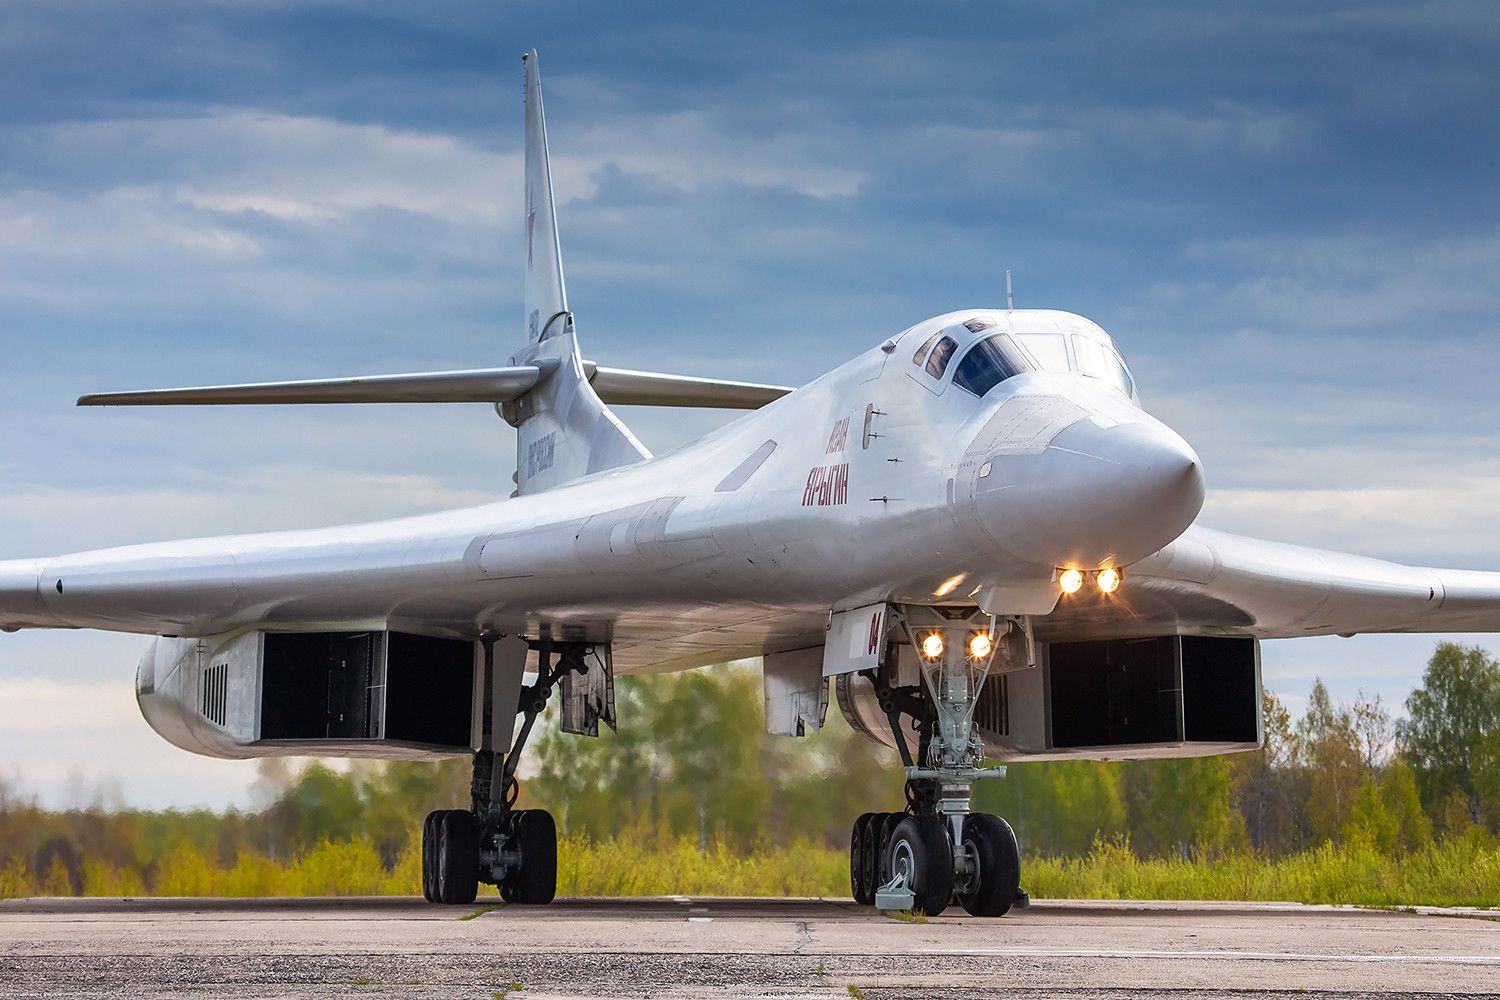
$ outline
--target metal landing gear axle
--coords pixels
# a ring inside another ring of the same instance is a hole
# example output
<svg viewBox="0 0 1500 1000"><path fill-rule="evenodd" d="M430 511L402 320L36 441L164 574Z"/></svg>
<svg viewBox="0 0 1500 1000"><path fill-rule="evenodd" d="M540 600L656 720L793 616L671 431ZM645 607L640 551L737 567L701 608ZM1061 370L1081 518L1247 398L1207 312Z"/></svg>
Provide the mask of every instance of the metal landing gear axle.
<svg viewBox="0 0 1500 1000"><path fill-rule="evenodd" d="M917 653L921 681L914 687L892 687L877 671L869 674L907 770L907 813L865 813L854 822L851 839L851 886L855 901L885 910L909 910L934 917L955 901L973 916L1001 916L1027 897L1021 889L1019 848L1013 831L1004 818L970 811L970 787L975 780L1005 776L1005 768L983 768L983 744L973 727L973 716L978 697L988 676L999 637L995 620L978 612L906 606L890 613ZM903 714L919 721L915 762L900 725Z"/></svg>
<svg viewBox="0 0 1500 1000"><path fill-rule="evenodd" d="M488 742L474 755L470 810L440 810L429 814L424 821L422 859L423 896L430 902L465 904L475 901L479 882L496 885L503 900L523 904L547 904L555 897L557 861L556 824L549 811L513 808L519 792L515 773L526 742L554 687L570 674L586 674L589 645L544 639L528 643L540 655L537 682L521 689L517 711L525 716L508 750L498 752ZM487 646L485 691L493 691L494 647ZM492 698L486 697L484 733L496 731Z"/></svg>

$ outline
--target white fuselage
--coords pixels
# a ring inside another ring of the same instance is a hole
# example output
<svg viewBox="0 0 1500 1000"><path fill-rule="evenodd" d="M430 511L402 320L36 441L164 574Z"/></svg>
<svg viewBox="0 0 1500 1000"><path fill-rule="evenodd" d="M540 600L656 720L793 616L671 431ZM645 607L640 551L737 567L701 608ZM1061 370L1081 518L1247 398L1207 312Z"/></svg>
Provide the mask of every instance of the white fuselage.
<svg viewBox="0 0 1500 1000"><path fill-rule="evenodd" d="M1190 524L1202 501L1202 482L1191 449L1114 387L1075 373L1040 371L1009 378L981 399L913 364L912 352L934 332L981 313L1003 330L1082 319L1058 313L969 311L931 319L779 400L671 454L534 494L458 511L358 525L125 547L41 560L0 563L7 592L21 573L36 581L33 624L196 636L244 628L403 627L458 637L541 629L613 641L619 670L673 669L804 645L819 632L829 609L880 600L969 601L991 586L1004 610L1037 611L1004 603L1056 599L1052 576L1059 565L1125 565L1161 548Z"/></svg>

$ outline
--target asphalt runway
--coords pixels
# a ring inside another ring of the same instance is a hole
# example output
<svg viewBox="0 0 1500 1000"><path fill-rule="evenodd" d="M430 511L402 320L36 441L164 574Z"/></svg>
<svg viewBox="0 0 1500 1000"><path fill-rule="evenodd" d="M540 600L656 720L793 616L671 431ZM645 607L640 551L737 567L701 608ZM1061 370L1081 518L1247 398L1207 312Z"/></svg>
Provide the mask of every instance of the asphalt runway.
<svg viewBox="0 0 1500 1000"><path fill-rule="evenodd" d="M640 997L1037 998L1233 997L1294 994L1302 997L1500 995L1500 912L1451 910L1399 912L1277 904L1186 904L1042 901L999 920L945 915L925 923L899 921L843 900L577 899L542 908L494 907L483 896L478 906L441 908L408 898L279 900L0 900L0 995L12 997L472 997L514 1000L559 996Z"/></svg>

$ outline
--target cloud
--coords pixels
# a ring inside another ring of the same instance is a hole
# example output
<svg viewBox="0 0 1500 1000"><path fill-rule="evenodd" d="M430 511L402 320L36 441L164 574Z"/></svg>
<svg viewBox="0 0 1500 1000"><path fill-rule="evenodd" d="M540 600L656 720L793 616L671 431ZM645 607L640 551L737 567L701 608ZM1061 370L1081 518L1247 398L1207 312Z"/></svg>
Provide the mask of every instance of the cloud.
<svg viewBox="0 0 1500 1000"><path fill-rule="evenodd" d="M1346 338L1355 331L1364 336L1406 338L1422 342L1463 332L1462 325L1456 329L1448 317L1496 313L1500 297L1490 277L1500 268L1500 231L1481 234L1414 242L1392 234L1368 234L1190 241L1185 251L1189 262L1210 262L1240 275L1221 293L1223 306L1243 317L1245 323L1274 324L1287 332L1307 332ZM1432 329L1435 320L1444 327Z"/></svg>
<svg viewBox="0 0 1500 1000"><path fill-rule="evenodd" d="M1500 569L1500 525L1493 513L1500 508L1500 476L1471 478L1449 477L1438 483L1381 487L1278 489L1222 489L1213 491L1205 505L1204 522L1242 533L1430 565L1441 564L1459 568Z"/></svg>
<svg viewBox="0 0 1500 1000"><path fill-rule="evenodd" d="M96 730L117 724L123 699L120 685L104 685L57 681L33 677L17 679L0 678L0 730L9 735L32 734L56 729L58 719L67 719L70 725L82 730Z"/></svg>
<svg viewBox="0 0 1500 1000"><path fill-rule="evenodd" d="M44 803L55 808L79 808L98 802L151 808L243 805L248 803L248 787L255 775L255 761L223 761L187 754L161 740L141 718L133 696L132 671L125 670L122 677L103 682L60 681L31 677L0 677L0 773L15 792L38 794ZM50 644L61 653L68 648L64 636L52 636Z"/></svg>
<svg viewBox="0 0 1500 1000"><path fill-rule="evenodd" d="M8 538L6 557L49 554L143 541L342 524L480 505L504 497L502 491L459 487L419 474L333 469L303 464L266 466L242 470L234 479L208 485L128 489L39 487L0 494L0 521Z"/></svg>
<svg viewBox="0 0 1500 1000"><path fill-rule="evenodd" d="M750 9L668 3L639 11L588 2L568 13L524 4L497 18L491 4L183 3L19 3L0 24L0 139L0 374L0 558L183 535L311 526L483 502L508 493L514 435L485 407L74 412L71 396L95 390L503 363L522 336L519 50L543 51L569 291L587 354L605 363L787 382L805 381L927 315L1003 298L1005 268L1016 269L1018 301L1090 314L1120 338L1149 406L1193 441L1209 470L1208 522L1231 529L1425 562L1500 565L1500 540L1488 526L1500 473L1500 398L1492 392L1500 202L1491 167L1500 151L1491 54L1500 23L1487 3L1450 2L1414 7L1275 2L1256 8L945 5L942 15L877 0L853 18L834 8L775 2ZM142 801L201 801L243 773L178 753L135 721L127 685L139 638L44 634L0 638L0 676L123 684L118 728L75 742L64 715L54 735L0 742L0 760L51 761L48 782L115 759ZM1320 671L1338 685L1376 669L1390 701L1403 697L1428 640L1385 638L1357 646L1269 644L1266 665L1295 688ZM660 452L727 418L637 410L625 415Z"/></svg>

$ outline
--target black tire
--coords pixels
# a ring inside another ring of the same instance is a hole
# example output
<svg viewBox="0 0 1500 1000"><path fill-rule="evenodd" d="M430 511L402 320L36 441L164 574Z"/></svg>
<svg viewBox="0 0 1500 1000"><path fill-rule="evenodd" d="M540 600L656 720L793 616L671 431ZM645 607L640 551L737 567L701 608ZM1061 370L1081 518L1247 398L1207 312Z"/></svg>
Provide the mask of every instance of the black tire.
<svg viewBox="0 0 1500 1000"><path fill-rule="evenodd" d="M898 824L892 835L889 866L892 872L908 871L908 886L914 894L914 911L929 916L936 916L943 912L951 898L953 889L953 852L943 820L934 816L908 816Z"/></svg>
<svg viewBox="0 0 1500 1000"><path fill-rule="evenodd" d="M868 883L865 877L866 867L864 856L866 845L865 832L869 824L872 814L866 813L860 815L854 822L851 829L849 860L851 894L856 904L869 906L873 901L873 893L869 891Z"/></svg>
<svg viewBox="0 0 1500 1000"><path fill-rule="evenodd" d="M479 837L477 818L468 810L449 810L441 813L438 823L437 852L437 891L438 901L445 904L469 904L477 898Z"/></svg>
<svg viewBox="0 0 1500 1000"><path fill-rule="evenodd" d="M556 827L552 815L544 810L526 810L515 815L514 830L522 861L511 882L515 903L540 905L552 902L556 895L557 863Z"/></svg>
<svg viewBox="0 0 1500 1000"><path fill-rule="evenodd" d="M861 833L861 878L868 904L873 904L875 894L880 884L878 880L879 860L879 834L884 814L874 813L869 816Z"/></svg>
<svg viewBox="0 0 1500 1000"><path fill-rule="evenodd" d="M964 843L978 864L978 879L969 891L959 895L958 901L970 915L982 917L997 917L1005 915L1011 908L1019 895L1020 871L1019 849L1013 830L1002 817L984 814L971 814L965 820L963 832Z"/></svg>
<svg viewBox="0 0 1500 1000"><path fill-rule="evenodd" d="M881 820L877 851L878 861L876 877L877 887L887 884L891 878L889 847L895 829L905 817L905 813L885 813L880 815Z"/></svg>
<svg viewBox="0 0 1500 1000"><path fill-rule="evenodd" d="M423 897L428 902L438 902L437 882L438 860L437 856L438 842L438 823L443 811L433 811L426 816L423 823L421 847L421 872Z"/></svg>

